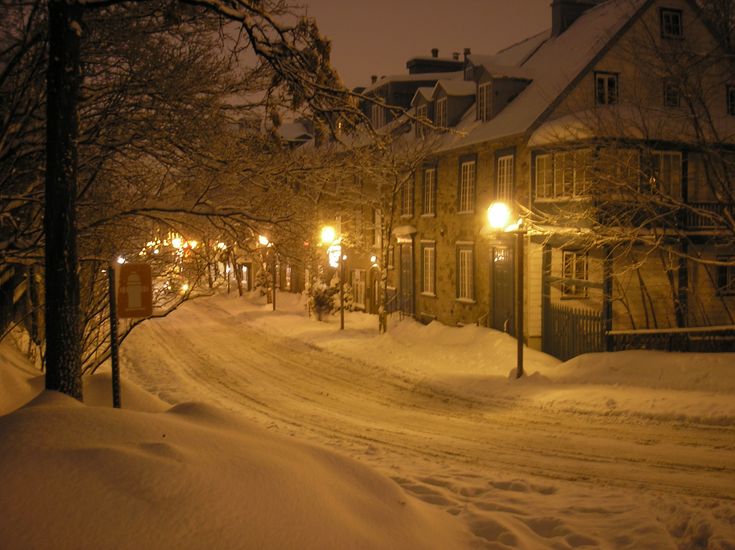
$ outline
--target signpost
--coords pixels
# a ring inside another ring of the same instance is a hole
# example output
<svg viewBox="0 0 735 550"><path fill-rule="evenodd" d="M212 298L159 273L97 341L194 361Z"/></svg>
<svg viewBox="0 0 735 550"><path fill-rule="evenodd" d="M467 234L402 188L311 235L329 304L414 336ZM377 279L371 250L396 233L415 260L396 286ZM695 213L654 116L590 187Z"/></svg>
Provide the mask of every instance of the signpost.
<svg viewBox="0 0 735 550"><path fill-rule="evenodd" d="M148 317L152 315L152 279L150 266L146 264L123 264L118 266L110 266L108 270L109 278L110 324L111 350L112 386L113 407L120 408L121 404L120 395L120 381L117 324L118 319L125 318L137 318Z"/></svg>

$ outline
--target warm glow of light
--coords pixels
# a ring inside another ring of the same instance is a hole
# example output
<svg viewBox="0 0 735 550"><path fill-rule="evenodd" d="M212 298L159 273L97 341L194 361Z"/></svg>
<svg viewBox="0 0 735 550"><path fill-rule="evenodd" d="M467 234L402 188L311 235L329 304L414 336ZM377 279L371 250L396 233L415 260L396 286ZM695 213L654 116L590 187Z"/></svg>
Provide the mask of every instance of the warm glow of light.
<svg viewBox="0 0 735 550"><path fill-rule="evenodd" d="M218 242L217 247L218 249L222 250L226 249L226 244L222 242Z"/></svg>
<svg viewBox="0 0 735 550"><path fill-rule="evenodd" d="M373 264L377 264L377 256L374 255L370 257L370 262Z"/></svg>
<svg viewBox="0 0 735 550"><path fill-rule="evenodd" d="M190 241L188 243L191 248L194 249L198 246L198 241L194 240Z"/></svg>
<svg viewBox="0 0 735 550"><path fill-rule="evenodd" d="M510 224L511 216L511 211L508 205L502 202L493 202L487 210L487 218L490 226L495 229L502 230L506 230Z"/></svg>
<svg viewBox="0 0 735 550"><path fill-rule="evenodd" d="M158 248L157 248L153 250L154 255L155 254L159 254L159 252L160 252Z"/></svg>
<svg viewBox="0 0 735 550"><path fill-rule="evenodd" d="M178 237L176 237L172 239L171 244L174 248L178 249L182 248L182 239Z"/></svg>
<svg viewBox="0 0 735 550"><path fill-rule="evenodd" d="M181 285L181 289L184 293L188 292L189 288L190 288L188 283L184 283Z"/></svg>
<svg viewBox="0 0 735 550"><path fill-rule="evenodd" d="M263 235L259 235L258 237L258 241L260 245L264 246L268 246L270 243L269 239L265 236Z"/></svg>
<svg viewBox="0 0 735 550"><path fill-rule="evenodd" d="M324 226L321 231L321 240L323 244L332 244L336 239L336 232L333 226Z"/></svg>

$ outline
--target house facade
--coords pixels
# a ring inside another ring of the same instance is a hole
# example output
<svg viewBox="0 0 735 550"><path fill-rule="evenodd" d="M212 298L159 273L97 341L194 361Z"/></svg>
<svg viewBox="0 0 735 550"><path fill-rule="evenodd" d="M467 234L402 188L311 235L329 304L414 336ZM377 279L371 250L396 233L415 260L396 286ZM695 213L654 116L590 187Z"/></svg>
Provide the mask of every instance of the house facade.
<svg viewBox="0 0 735 550"><path fill-rule="evenodd" d="M581 352L630 347L665 347L679 350L730 347L735 313L735 223L732 218L731 155L735 125L735 72L692 1L684 0L553 1L552 28L493 55L463 54L460 73L431 74L432 79L408 75L414 84L410 107L413 140L434 139L432 147L400 192L399 220L391 230L392 253L386 269L397 309L424 322L435 320L451 325L477 323L515 334L515 236L490 230L485 213L493 201L506 201L522 222L523 254L524 338L528 344L565 359ZM372 121L378 128L389 121L377 114ZM403 103L409 92L401 87Z"/></svg>

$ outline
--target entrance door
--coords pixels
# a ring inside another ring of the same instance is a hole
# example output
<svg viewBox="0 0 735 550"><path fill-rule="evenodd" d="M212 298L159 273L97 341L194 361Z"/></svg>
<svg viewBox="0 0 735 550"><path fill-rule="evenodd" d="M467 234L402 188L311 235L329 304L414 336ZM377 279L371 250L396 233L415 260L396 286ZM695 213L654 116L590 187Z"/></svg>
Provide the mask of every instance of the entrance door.
<svg viewBox="0 0 735 550"><path fill-rule="evenodd" d="M413 315L414 311L413 286L414 288L413 265L413 243L404 243L399 244L400 250L400 272L399 305L401 312L407 315Z"/></svg>
<svg viewBox="0 0 735 550"><path fill-rule="evenodd" d="M493 248L491 269L492 277L492 310L490 316L492 328L515 335L513 319L514 305L514 275L513 251L512 247L499 246Z"/></svg>

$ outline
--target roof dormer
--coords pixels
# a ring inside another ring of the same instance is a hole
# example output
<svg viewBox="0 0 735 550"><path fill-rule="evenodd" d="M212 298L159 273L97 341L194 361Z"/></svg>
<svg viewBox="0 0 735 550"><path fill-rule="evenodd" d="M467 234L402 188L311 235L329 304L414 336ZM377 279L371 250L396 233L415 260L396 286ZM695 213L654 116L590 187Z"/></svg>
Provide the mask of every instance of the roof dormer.
<svg viewBox="0 0 735 550"><path fill-rule="evenodd" d="M474 101L476 89L474 82L470 82L463 80L439 80L435 86L433 95L434 101L434 121L437 126L444 127L451 127L456 125L464 114Z"/></svg>

